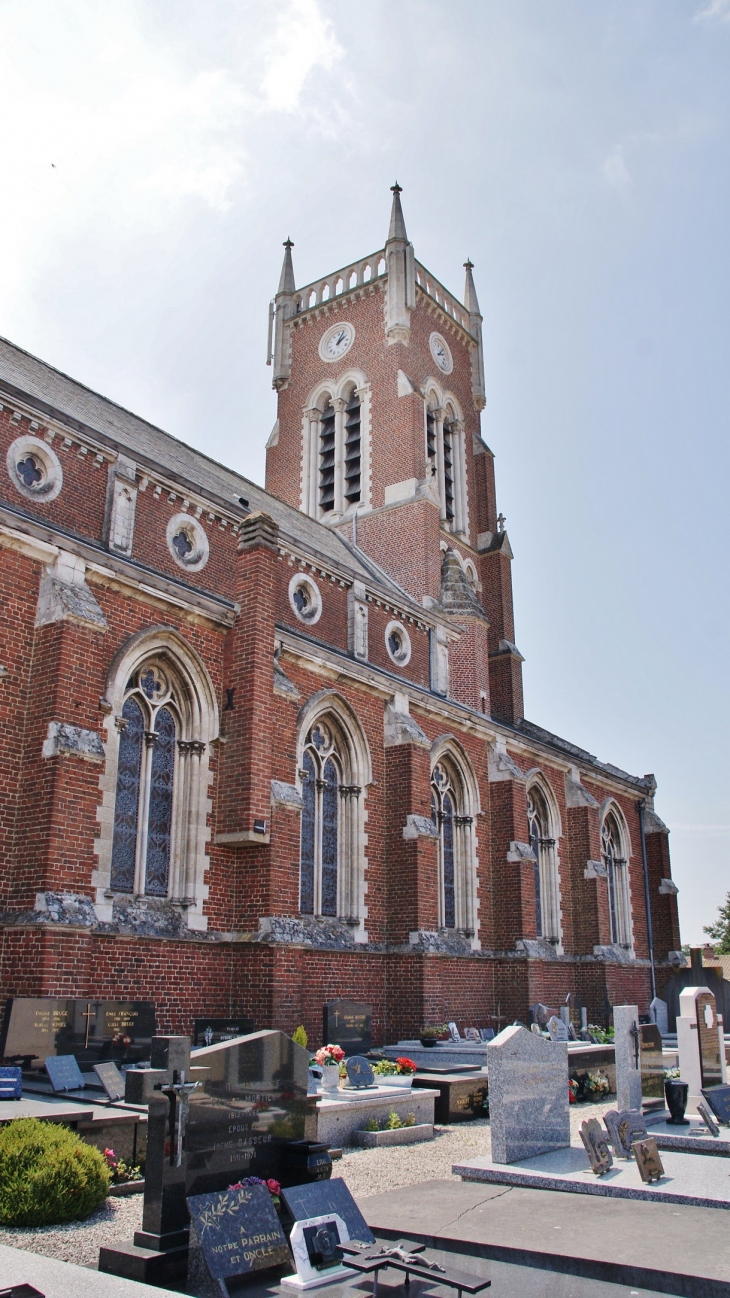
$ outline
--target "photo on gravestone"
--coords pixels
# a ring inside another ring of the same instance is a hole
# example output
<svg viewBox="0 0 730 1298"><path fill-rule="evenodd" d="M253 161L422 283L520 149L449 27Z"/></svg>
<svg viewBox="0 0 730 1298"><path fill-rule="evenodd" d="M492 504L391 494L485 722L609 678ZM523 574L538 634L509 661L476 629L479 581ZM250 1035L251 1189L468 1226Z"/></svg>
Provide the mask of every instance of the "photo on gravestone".
<svg viewBox="0 0 730 1298"><path fill-rule="evenodd" d="M190 1196L187 1201L191 1225L188 1281L197 1280L202 1260L211 1278L219 1282L279 1266L289 1266L291 1259L290 1250L268 1190L262 1186L255 1185L230 1191Z"/></svg>
<svg viewBox="0 0 730 1298"><path fill-rule="evenodd" d="M287 1289L304 1290L352 1277L352 1271L343 1264L339 1246L349 1242L349 1233L343 1219L337 1214L331 1213L294 1222L289 1241L296 1268L296 1274L284 1277L281 1282Z"/></svg>
<svg viewBox="0 0 730 1298"><path fill-rule="evenodd" d="M125 1081L122 1074L114 1062L107 1062L94 1065L93 1070L99 1080L111 1102L123 1100L125 1093Z"/></svg>
<svg viewBox="0 0 730 1298"><path fill-rule="evenodd" d="M340 1045L346 1056L365 1054L371 1049L372 1039L372 1006L344 999L340 999L325 1004L323 1008L323 1027L322 1044L332 1043Z"/></svg>
<svg viewBox="0 0 730 1298"><path fill-rule="evenodd" d="M597 1175L603 1175L612 1168L613 1160L606 1139L606 1135L599 1121L595 1117L581 1123L580 1132L581 1139L589 1159L592 1170Z"/></svg>
<svg viewBox="0 0 730 1298"><path fill-rule="evenodd" d="M375 1239L344 1180L339 1177L328 1181L299 1185L281 1189L282 1203L289 1217L295 1221L301 1221L313 1217L336 1214L345 1222L350 1239L374 1244Z"/></svg>
<svg viewBox="0 0 730 1298"><path fill-rule="evenodd" d="M724 1125L730 1125L730 1084L702 1088L702 1094L720 1123Z"/></svg>
<svg viewBox="0 0 730 1298"><path fill-rule="evenodd" d="M487 1065L489 1076L489 1099L493 1162L510 1163L570 1145L570 1130L567 1044L541 1038L521 1026L512 1026L503 1030L487 1047Z"/></svg>
<svg viewBox="0 0 730 1298"><path fill-rule="evenodd" d="M608 1132L614 1155L621 1158L632 1159L632 1143L637 1140L646 1138L648 1134L646 1123L642 1114L635 1111L626 1110L622 1111L613 1110L604 1114L603 1121Z"/></svg>
<svg viewBox="0 0 730 1298"><path fill-rule="evenodd" d="M45 1067L51 1082L54 1092L65 1092L83 1089L85 1085L84 1080L75 1057L70 1054L56 1057L52 1056L45 1059Z"/></svg>
<svg viewBox="0 0 730 1298"><path fill-rule="evenodd" d="M719 1026L716 1011L716 1002L711 992L702 992L696 999L696 1008L702 1085L709 1088L722 1084L723 1080L720 1052Z"/></svg>
<svg viewBox="0 0 730 1298"><path fill-rule="evenodd" d="M708 1106L701 1102L697 1103L697 1113L707 1128L711 1135L715 1138L719 1137L720 1133L720 1129L710 1112Z"/></svg>
<svg viewBox="0 0 730 1298"><path fill-rule="evenodd" d="M632 1150L642 1179L646 1184L659 1179L664 1176L664 1170L658 1150L655 1137L651 1136L633 1143Z"/></svg>
<svg viewBox="0 0 730 1298"><path fill-rule="evenodd" d="M213 1045L253 1033L255 1029L255 1025L252 1019L244 1017L235 1018L204 1018L196 1019L194 1023L193 1044L195 1048Z"/></svg>
<svg viewBox="0 0 730 1298"><path fill-rule="evenodd" d="M376 1086L373 1070L368 1061L362 1056L354 1055L346 1059L346 1067L347 1075L351 1088L362 1089Z"/></svg>
<svg viewBox="0 0 730 1298"><path fill-rule="evenodd" d="M657 1024L638 1024L639 1035L642 1103L645 1112L655 1108L663 1108L665 1103L664 1090L664 1066L661 1035Z"/></svg>
<svg viewBox="0 0 730 1298"><path fill-rule="evenodd" d="M309 1052L281 1032L267 1030L195 1051L192 1061L195 1067L208 1069L204 1080L190 1096L185 1143L187 1192L190 1196L223 1189L250 1175L283 1182L289 1169L285 1153L290 1143L316 1139L316 1099L307 1097Z"/></svg>
<svg viewBox="0 0 730 1298"><path fill-rule="evenodd" d="M92 1001L85 999L10 998L7 1002L0 1040L0 1055L7 1063L19 1063L25 1071L43 1072L45 1058L52 1056L75 1055L81 1068L90 1069L94 1063L110 1060L118 1064L142 1061L149 1057L151 1039L155 1031L155 1008L153 1003L142 1001Z"/></svg>

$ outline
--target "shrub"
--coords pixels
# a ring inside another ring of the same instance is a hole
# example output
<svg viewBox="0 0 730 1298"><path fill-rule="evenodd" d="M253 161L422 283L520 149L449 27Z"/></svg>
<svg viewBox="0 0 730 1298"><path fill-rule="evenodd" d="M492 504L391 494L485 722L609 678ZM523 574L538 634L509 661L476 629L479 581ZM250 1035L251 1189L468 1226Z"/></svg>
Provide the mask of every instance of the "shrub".
<svg viewBox="0 0 730 1298"><path fill-rule="evenodd" d="M0 1224L20 1226L39 1226L84 1219L105 1200L110 1183L110 1171L100 1151L89 1145L68 1128L30 1118L14 1120L0 1130Z"/></svg>
<svg viewBox="0 0 730 1298"><path fill-rule="evenodd" d="M383 1076L398 1075L398 1067L396 1063L387 1059L377 1061L373 1066L373 1071L376 1075Z"/></svg>
<svg viewBox="0 0 730 1298"><path fill-rule="evenodd" d="M292 1034L292 1040L303 1047L306 1048L308 1044L308 1037L305 1029L303 1025L299 1025Z"/></svg>

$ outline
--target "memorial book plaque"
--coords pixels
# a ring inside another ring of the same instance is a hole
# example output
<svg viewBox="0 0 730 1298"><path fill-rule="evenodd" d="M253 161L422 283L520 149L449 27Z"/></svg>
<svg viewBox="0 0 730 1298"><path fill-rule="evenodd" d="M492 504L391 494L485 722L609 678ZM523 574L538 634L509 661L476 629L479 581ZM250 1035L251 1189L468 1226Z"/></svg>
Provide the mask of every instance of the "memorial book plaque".
<svg viewBox="0 0 730 1298"><path fill-rule="evenodd" d="M125 1092L125 1081L123 1076L116 1064L110 1061L105 1063L95 1064L93 1070L111 1102L124 1100Z"/></svg>
<svg viewBox="0 0 730 1298"><path fill-rule="evenodd" d="M606 1135L599 1121L595 1117L581 1123L580 1135L594 1173L599 1176L604 1174L612 1168L613 1160L606 1139Z"/></svg>
<svg viewBox="0 0 730 1298"><path fill-rule="evenodd" d="M323 1008L323 1044L331 1043L340 1045L346 1056L365 1054L370 1050L372 1039L372 1006L342 999L325 1004Z"/></svg>
<svg viewBox="0 0 730 1298"><path fill-rule="evenodd" d="M141 1001L112 1002L73 999L57 1000L42 998L12 998L7 1001L0 1041L0 1055L6 1062L19 1064L27 1071L42 1072L46 1057L53 1056L75 1055L81 1068L90 1070L94 1064L109 1060L118 1064L139 1062L148 1058L155 1029L154 1003Z"/></svg>
<svg viewBox="0 0 730 1298"><path fill-rule="evenodd" d="M214 1281L224 1282L221 1288L225 1294L227 1281L258 1271L291 1264L291 1254L269 1192L265 1187L255 1185L233 1190L188 1197L187 1202L191 1224L191 1258L188 1271L195 1271L201 1254L210 1276Z"/></svg>
<svg viewBox="0 0 730 1298"><path fill-rule="evenodd" d="M710 1087L702 1087L702 1094L720 1123L724 1125L730 1125L730 1085L723 1084Z"/></svg>
<svg viewBox="0 0 730 1298"><path fill-rule="evenodd" d="M76 1059L73 1055L63 1055L55 1057L48 1057L45 1061L45 1067L51 1082L54 1091L61 1092L83 1089L85 1084Z"/></svg>
<svg viewBox="0 0 730 1298"><path fill-rule="evenodd" d="M642 1140L634 1141L632 1149L642 1180L647 1184L660 1179L664 1174L664 1170L658 1150L655 1137L650 1136Z"/></svg>
<svg viewBox="0 0 730 1298"><path fill-rule="evenodd" d="M618 1157L626 1159L632 1159L632 1145L636 1140L644 1139L649 1135L643 1115L635 1111L626 1110L624 1111L610 1111L604 1114L603 1120L610 1138L614 1154Z"/></svg>

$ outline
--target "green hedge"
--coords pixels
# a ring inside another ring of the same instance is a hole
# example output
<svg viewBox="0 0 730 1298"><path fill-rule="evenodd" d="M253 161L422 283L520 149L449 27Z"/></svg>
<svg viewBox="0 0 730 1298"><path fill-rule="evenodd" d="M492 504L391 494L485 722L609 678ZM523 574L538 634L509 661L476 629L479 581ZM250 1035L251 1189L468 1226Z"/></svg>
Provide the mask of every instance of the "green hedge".
<svg viewBox="0 0 730 1298"><path fill-rule="evenodd" d="M100 1151L85 1143L76 1133L60 1125L33 1119L16 1119L0 1129L0 1224L17 1226L39 1226L84 1219L105 1200L108 1191L110 1172Z"/></svg>

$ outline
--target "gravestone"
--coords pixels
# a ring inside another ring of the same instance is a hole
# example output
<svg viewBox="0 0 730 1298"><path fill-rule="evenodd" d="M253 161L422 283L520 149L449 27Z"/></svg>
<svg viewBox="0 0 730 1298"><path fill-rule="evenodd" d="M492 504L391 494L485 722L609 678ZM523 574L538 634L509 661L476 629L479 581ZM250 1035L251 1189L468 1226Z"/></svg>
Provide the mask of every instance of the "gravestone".
<svg viewBox="0 0 730 1298"><path fill-rule="evenodd" d="M529 1015L531 1023L536 1023L542 1029L546 1029L548 1020L551 1016L549 1009L541 1003L537 1002L529 1007Z"/></svg>
<svg viewBox="0 0 730 1298"><path fill-rule="evenodd" d="M20 1063L24 1069L40 1073L48 1056L75 1055L82 1068L90 1069L94 1063L110 1060L128 1064L147 1059L155 1029L154 1003L142 1001L96 1001L72 999L58 1000L42 998L12 998L7 1001L0 1041L0 1056L8 1063Z"/></svg>
<svg viewBox="0 0 730 1298"><path fill-rule="evenodd" d="M327 1003L323 1008L323 1044L331 1043L340 1045L346 1056L367 1054L372 1044L372 1006L348 1000L342 999Z"/></svg>
<svg viewBox="0 0 730 1298"><path fill-rule="evenodd" d="M606 1139L605 1133L599 1121L595 1117L581 1123L579 1132L593 1172L597 1175L603 1175L611 1168L613 1161Z"/></svg>
<svg viewBox="0 0 730 1298"><path fill-rule="evenodd" d="M668 1006L666 1001L656 996L651 1002L649 1007L653 1020L662 1036L667 1036L669 1031L668 1018Z"/></svg>
<svg viewBox="0 0 730 1298"><path fill-rule="evenodd" d="M702 1088L702 1094L719 1121L724 1125L730 1125L730 1085L720 1085L715 1087Z"/></svg>
<svg viewBox="0 0 730 1298"><path fill-rule="evenodd" d="M567 1042L569 1038L568 1026L563 1019L554 1015L548 1020L547 1029L553 1042Z"/></svg>
<svg viewBox="0 0 730 1298"><path fill-rule="evenodd" d="M18 1100L22 1098L22 1071L19 1067L11 1066L0 1066L0 1099L5 1100Z"/></svg>
<svg viewBox="0 0 730 1298"><path fill-rule="evenodd" d="M680 1074L682 1081L687 1083L689 1090L687 1108L687 1113L696 1113L696 1105L701 1100L703 1088L725 1083L727 1079L722 1021L716 1013L715 1001L711 992L704 986L686 987L680 994L680 1014L677 1018L677 1030Z"/></svg>
<svg viewBox="0 0 730 1298"><path fill-rule="evenodd" d="M665 1107L664 1086L664 1063L662 1051L662 1040L660 1030L656 1024L639 1024L640 1066L643 1111Z"/></svg>
<svg viewBox="0 0 730 1298"><path fill-rule="evenodd" d="M697 1105L697 1113L706 1126L711 1135L715 1138L719 1137L720 1133L720 1129L710 1112L709 1107L700 1101Z"/></svg>
<svg viewBox="0 0 730 1298"><path fill-rule="evenodd" d="M646 1123L642 1114L630 1111L614 1111L606 1112L603 1119L610 1138L615 1156L620 1158L631 1159L632 1155L632 1143L636 1140L646 1138L648 1134Z"/></svg>
<svg viewBox="0 0 730 1298"><path fill-rule="evenodd" d="M655 1137L650 1137L633 1142L632 1149L642 1180L647 1183L660 1179L664 1174L664 1170L658 1150Z"/></svg>
<svg viewBox="0 0 730 1298"><path fill-rule="evenodd" d="M617 1106L619 1110L642 1111L642 1090L640 1042L638 1015L638 1007L629 1005L619 1006L613 1006Z"/></svg>
<svg viewBox="0 0 730 1298"><path fill-rule="evenodd" d="M170 1277L184 1267L187 1254L189 1219L186 1199L222 1191L251 1175L280 1182L301 1180L331 1172L331 1159L323 1153L314 1172L309 1169L310 1143L316 1133L316 1099L306 1098L309 1052L278 1031L265 1031L197 1050L191 1067L189 1038L160 1036L152 1041L150 1078L140 1085L162 1088L150 1092L148 1115L148 1137L142 1229L135 1233L134 1246L101 1249L99 1269L141 1280L149 1279L165 1253ZM132 1070L126 1074L127 1087L138 1086Z"/></svg>
<svg viewBox="0 0 730 1298"><path fill-rule="evenodd" d="M494 1039L495 1033L494 1029L490 1027L485 1028L480 1028L479 1033L480 1037L483 1042L488 1042Z"/></svg>
<svg viewBox="0 0 730 1298"><path fill-rule="evenodd" d="M342 1258L337 1248L340 1244L349 1242L349 1234L345 1221L337 1214L326 1214L295 1222L290 1235L290 1244L296 1267L296 1275L286 1277L281 1281L284 1286L299 1290L319 1287L324 1284L352 1278L352 1270L342 1264Z"/></svg>
<svg viewBox="0 0 730 1298"><path fill-rule="evenodd" d="M200 1280L210 1279L218 1283L218 1292L225 1292L229 1280L273 1267L290 1264L289 1248L268 1190L264 1186L255 1185L228 1191L189 1197L187 1201L191 1225L188 1270L188 1287L201 1288Z"/></svg>
<svg viewBox="0 0 730 1298"><path fill-rule="evenodd" d="M362 1056L355 1055L347 1058L346 1067L347 1075L351 1086L357 1089L362 1089L376 1086L373 1070L368 1061Z"/></svg>
<svg viewBox="0 0 730 1298"><path fill-rule="evenodd" d="M290 1217L295 1221L331 1214L337 1214L344 1220L351 1240L357 1240L374 1244L375 1238L364 1218L344 1180L339 1177L332 1180L283 1188L281 1192L282 1202Z"/></svg>
<svg viewBox="0 0 730 1298"><path fill-rule="evenodd" d="M125 1081L123 1076L115 1063L110 1062L94 1065L94 1071L102 1085L110 1101L114 1102L125 1099Z"/></svg>
<svg viewBox="0 0 730 1298"><path fill-rule="evenodd" d="M55 1092L62 1092L83 1089L85 1084L75 1056L71 1055L52 1056L45 1059L45 1067Z"/></svg>
<svg viewBox="0 0 730 1298"><path fill-rule="evenodd" d="M487 1065L489 1072L489 1096L493 1162L508 1163L570 1145L570 1136L567 1044L547 1040L518 1025L503 1030L487 1047Z"/></svg>
<svg viewBox="0 0 730 1298"><path fill-rule="evenodd" d="M479 1043L481 1039L478 1029L471 1027L467 1027L464 1031L464 1039L468 1041Z"/></svg>
<svg viewBox="0 0 730 1298"><path fill-rule="evenodd" d="M193 1043L195 1048L217 1044L222 1041L232 1040L239 1036L248 1035L255 1031L255 1026L253 1020L244 1017L240 1018L208 1018L196 1019L194 1023Z"/></svg>
<svg viewBox="0 0 730 1298"><path fill-rule="evenodd" d="M455 1021L450 1021L446 1024L449 1030L451 1041L455 1043L462 1040L458 1027Z"/></svg>

